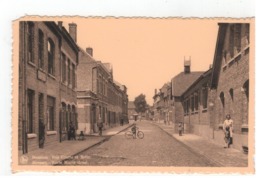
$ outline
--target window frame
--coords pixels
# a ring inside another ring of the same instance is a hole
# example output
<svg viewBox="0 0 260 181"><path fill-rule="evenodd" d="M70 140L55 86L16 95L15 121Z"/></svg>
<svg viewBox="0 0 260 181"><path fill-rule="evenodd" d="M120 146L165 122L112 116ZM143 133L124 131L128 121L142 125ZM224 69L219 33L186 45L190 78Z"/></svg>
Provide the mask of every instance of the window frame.
<svg viewBox="0 0 260 181"><path fill-rule="evenodd" d="M52 39L50 38L49 38L47 43L48 49L47 47L48 57L48 74L49 74L54 76L55 74L55 45Z"/></svg>

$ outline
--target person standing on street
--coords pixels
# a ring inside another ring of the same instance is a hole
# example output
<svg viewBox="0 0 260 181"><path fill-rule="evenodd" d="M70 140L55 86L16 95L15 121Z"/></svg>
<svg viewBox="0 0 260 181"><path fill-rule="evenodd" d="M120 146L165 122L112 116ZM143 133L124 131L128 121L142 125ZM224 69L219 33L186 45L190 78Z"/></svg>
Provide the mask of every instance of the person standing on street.
<svg viewBox="0 0 260 181"><path fill-rule="evenodd" d="M100 116L99 121L97 125L99 130L99 135L102 136L103 123L101 119L101 118Z"/></svg>
<svg viewBox="0 0 260 181"><path fill-rule="evenodd" d="M182 131L183 129L182 122L179 122L178 126L179 136L182 136Z"/></svg>
<svg viewBox="0 0 260 181"><path fill-rule="evenodd" d="M39 148L43 148L44 147L45 137L45 126L43 120L41 119L39 123Z"/></svg>
<svg viewBox="0 0 260 181"><path fill-rule="evenodd" d="M75 133L75 128L73 123L71 122L70 121L69 130L69 135L68 139L70 140L74 139L72 140L76 140Z"/></svg>
<svg viewBox="0 0 260 181"><path fill-rule="evenodd" d="M226 118L223 124L223 129L225 137L224 137L226 144L224 148L229 148L230 146L230 144L232 144L233 128L233 120L231 118L230 114L228 114L227 113Z"/></svg>

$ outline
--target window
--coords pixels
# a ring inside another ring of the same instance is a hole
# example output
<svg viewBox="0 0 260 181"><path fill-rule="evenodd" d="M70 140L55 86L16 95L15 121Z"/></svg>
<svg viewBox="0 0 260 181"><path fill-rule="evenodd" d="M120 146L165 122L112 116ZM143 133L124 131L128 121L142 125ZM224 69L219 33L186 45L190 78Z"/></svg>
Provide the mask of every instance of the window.
<svg viewBox="0 0 260 181"><path fill-rule="evenodd" d="M234 56L234 25L231 25L230 28L229 43L229 50L231 58Z"/></svg>
<svg viewBox="0 0 260 181"><path fill-rule="evenodd" d="M38 61L39 64L39 66L38 64L39 68L44 69L44 36L42 31L40 29L38 32L38 39L39 37L38 42L38 59L39 63Z"/></svg>
<svg viewBox="0 0 260 181"><path fill-rule="evenodd" d="M33 133L34 131L34 121L33 123L34 117L34 91L30 90L28 90L28 127L27 131L28 129L28 133Z"/></svg>
<svg viewBox="0 0 260 181"><path fill-rule="evenodd" d="M208 93L207 87L203 87L202 90L202 98L201 96L202 100L202 103L203 109L207 109L207 105Z"/></svg>
<svg viewBox="0 0 260 181"><path fill-rule="evenodd" d="M48 41L48 73L52 75L54 75L54 44L52 40L50 38Z"/></svg>
<svg viewBox="0 0 260 181"><path fill-rule="evenodd" d="M68 61L68 67L67 65L68 69L68 85L72 84L71 83L71 70L70 66L71 62L69 58Z"/></svg>
<svg viewBox="0 0 260 181"><path fill-rule="evenodd" d="M33 39L34 35L34 24L31 22L29 22L28 25L28 61L34 63L33 54L33 45L34 37Z"/></svg>
<svg viewBox="0 0 260 181"><path fill-rule="evenodd" d="M78 125L77 116L76 108L73 104L72 106L73 119L74 125L75 123L75 128L78 129Z"/></svg>
<svg viewBox="0 0 260 181"><path fill-rule="evenodd" d="M234 29L234 52L235 54L240 52L241 50L241 24L235 24Z"/></svg>
<svg viewBox="0 0 260 181"><path fill-rule="evenodd" d="M222 105L223 109L225 106L225 97L223 92L221 92L219 98L220 96L220 98Z"/></svg>
<svg viewBox="0 0 260 181"><path fill-rule="evenodd" d="M233 101L234 95L232 87L229 91L232 102Z"/></svg>
<svg viewBox="0 0 260 181"><path fill-rule="evenodd" d="M188 99L187 102L186 106L187 104L187 112L189 115L190 111L190 99Z"/></svg>
<svg viewBox="0 0 260 181"><path fill-rule="evenodd" d="M250 25L248 24L246 24L245 30L245 34L247 42L246 41L247 46L250 42Z"/></svg>
<svg viewBox="0 0 260 181"><path fill-rule="evenodd" d="M191 100L191 112L194 112L194 95L192 95Z"/></svg>
<svg viewBox="0 0 260 181"><path fill-rule="evenodd" d="M245 94L247 98L247 101L249 101L249 80L247 80L243 85L243 87Z"/></svg>
<svg viewBox="0 0 260 181"><path fill-rule="evenodd" d="M68 123L70 124L72 120L71 119L71 107L72 106L68 105Z"/></svg>
<svg viewBox="0 0 260 181"><path fill-rule="evenodd" d="M55 126L55 98L48 96L47 99L47 116L48 114L47 119L47 129L50 130L54 130Z"/></svg>
<svg viewBox="0 0 260 181"><path fill-rule="evenodd" d="M66 58L65 54L62 53L61 58L61 72L62 82L65 83L66 81Z"/></svg>
<svg viewBox="0 0 260 181"><path fill-rule="evenodd" d="M61 126L60 124L61 128L61 131L66 131L68 126L67 120L67 116L66 105L63 101L62 103L62 107L61 120Z"/></svg>
<svg viewBox="0 0 260 181"><path fill-rule="evenodd" d="M231 58L235 56L234 55L240 52L241 50L241 24L234 24L230 26L229 48Z"/></svg>
<svg viewBox="0 0 260 181"><path fill-rule="evenodd" d="M97 77L97 94L99 91L99 79Z"/></svg>
<svg viewBox="0 0 260 181"><path fill-rule="evenodd" d="M76 73L75 66L76 65L72 64L72 87L73 89L76 88Z"/></svg>
<svg viewBox="0 0 260 181"><path fill-rule="evenodd" d="M41 92L39 95L38 105L39 104L38 109L39 123L40 121L44 122L44 96Z"/></svg>
<svg viewBox="0 0 260 181"><path fill-rule="evenodd" d="M186 115L188 113L187 108L187 100L184 100L184 105L183 103L184 111L184 115Z"/></svg>
<svg viewBox="0 0 260 181"><path fill-rule="evenodd" d="M198 111L198 103L199 97L197 91L194 95L194 103L195 111Z"/></svg>

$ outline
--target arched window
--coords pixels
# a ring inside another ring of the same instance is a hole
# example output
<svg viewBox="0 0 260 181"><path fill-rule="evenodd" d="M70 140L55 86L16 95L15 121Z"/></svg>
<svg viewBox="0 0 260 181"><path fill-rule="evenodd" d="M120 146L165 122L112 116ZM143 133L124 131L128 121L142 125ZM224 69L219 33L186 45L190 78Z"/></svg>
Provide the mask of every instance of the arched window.
<svg viewBox="0 0 260 181"><path fill-rule="evenodd" d="M232 88L229 90L229 93L230 95L232 102L234 97L234 92Z"/></svg>
<svg viewBox="0 0 260 181"><path fill-rule="evenodd" d="M54 44L53 42L49 37L48 42L48 73L52 75L54 75Z"/></svg>
<svg viewBox="0 0 260 181"><path fill-rule="evenodd" d="M70 125L71 121L71 107L72 106L68 105L68 122Z"/></svg>
<svg viewBox="0 0 260 181"><path fill-rule="evenodd" d="M62 131L66 131L68 126L67 123L67 118L66 107L66 103L62 102L61 119L60 117L61 121L61 125L60 126Z"/></svg>
<svg viewBox="0 0 260 181"><path fill-rule="evenodd" d="M243 87L245 94L247 98L248 101L249 99L249 80L247 80L243 85Z"/></svg>
<svg viewBox="0 0 260 181"><path fill-rule="evenodd" d="M225 107L225 100L224 93L222 91L220 94L220 98L222 105L222 107Z"/></svg>
<svg viewBox="0 0 260 181"><path fill-rule="evenodd" d="M33 22L29 22L28 25L28 30L27 34L28 40L27 38L28 44L27 43L28 49L28 61L34 63L34 55L33 57L34 50L33 52L34 48L33 49L34 45L34 24Z"/></svg>

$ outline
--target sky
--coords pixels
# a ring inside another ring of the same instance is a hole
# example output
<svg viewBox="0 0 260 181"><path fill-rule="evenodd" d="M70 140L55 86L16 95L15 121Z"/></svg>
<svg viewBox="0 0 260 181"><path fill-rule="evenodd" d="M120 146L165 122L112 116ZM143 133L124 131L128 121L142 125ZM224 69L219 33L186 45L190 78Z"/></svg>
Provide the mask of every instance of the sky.
<svg viewBox="0 0 260 181"><path fill-rule="evenodd" d="M160 89L163 85L171 80L174 76L183 71L184 67L184 59L191 59L191 71L206 71L213 62L214 53L216 44L218 25L218 20L208 19L178 19L130 18L68 18L63 21L64 25L68 30L68 23L72 22L77 24L77 43L82 48L93 47L93 57L98 60L111 63L113 67L113 73L114 79L122 84L127 86L128 90L129 101L133 101L135 97L142 93L146 95L146 100L149 105L153 105L153 97L155 89Z"/></svg>

